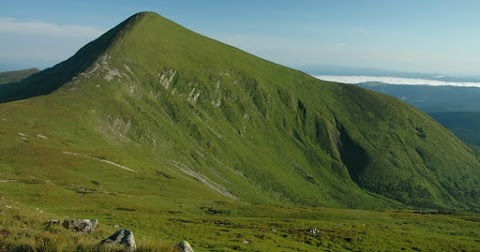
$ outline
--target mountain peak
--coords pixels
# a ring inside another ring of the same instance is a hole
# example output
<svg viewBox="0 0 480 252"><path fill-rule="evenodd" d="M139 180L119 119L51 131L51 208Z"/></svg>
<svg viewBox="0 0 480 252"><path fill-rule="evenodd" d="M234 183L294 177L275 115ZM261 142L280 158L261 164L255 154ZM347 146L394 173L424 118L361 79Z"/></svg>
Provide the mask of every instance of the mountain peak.
<svg viewBox="0 0 480 252"><path fill-rule="evenodd" d="M148 16L153 16L154 14L146 12L142 12L132 16L83 47L74 55L68 59L52 67L33 75L28 78L18 82L5 84L0 87L0 103L15 100L25 99L35 96L48 94L56 90L77 76L83 73L90 67L116 43L122 35L127 34L130 26L136 21Z"/></svg>
<svg viewBox="0 0 480 252"><path fill-rule="evenodd" d="M139 18L148 17L162 17L162 16L155 12L151 11L142 11L137 13L131 16L134 17Z"/></svg>
<svg viewBox="0 0 480 252"><path fill-rule="evenodd" d="M217 72L223 72L235 68L240 71L253 73L258 72L255 65L260 64L269 68L278 66L237 49L196 33L169 20L154 12L144 11L135 14L83 47L74 55L67 60L17 83L11 83L0 86L0 103L15 100L25 99L30 97L48 94L71 82L77 82L83 79L93 77L93 73L103 75L104 79L111 80L121 75L119 68L124 72L129 70L124 68L134 62L147 67L150 74L158 73L159 69L180 69L188 71L193 71L209 69ZM113 61L116 68L104 67L102 73L97 72L100 66L111 65ZM231 61L232 57L241 60Z"/></svg>
<svg viewBox="0 0 480 252"><path fill-rule="evenodd" d="M110 30L117 29L120 31L120 34L124 34L128 32L135 27L135 24L141 21L150 19L151 20L155 19L166 20L168 19L166 19L157 13L150 11L143 11L135 14L131 16L121 23L112 29Z"/></svg>

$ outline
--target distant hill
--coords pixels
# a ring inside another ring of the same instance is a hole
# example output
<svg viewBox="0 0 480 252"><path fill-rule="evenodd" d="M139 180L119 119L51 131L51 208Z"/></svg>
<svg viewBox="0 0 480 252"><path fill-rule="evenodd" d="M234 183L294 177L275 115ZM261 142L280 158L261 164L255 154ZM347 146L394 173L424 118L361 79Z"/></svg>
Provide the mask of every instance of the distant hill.
<svg viewBox="0 0 480 252"><path fill-rule="evenodd" d="M426 112L444 112L448 111L452 112L457 111L480 111L480 88L474 87L442 86L412 85L399 85L379 83L363 83L358 85L365 88L395 97L416 107Z"/></svg>
<svg viewBox="0 0 480 252"><path fill-rule="evenodd" d="M39 69L35 68L31 68L29 69L13 71L10 71L0 72L0 84L3 84L11 82L16 82L26 78L40 71Z"/></svg>

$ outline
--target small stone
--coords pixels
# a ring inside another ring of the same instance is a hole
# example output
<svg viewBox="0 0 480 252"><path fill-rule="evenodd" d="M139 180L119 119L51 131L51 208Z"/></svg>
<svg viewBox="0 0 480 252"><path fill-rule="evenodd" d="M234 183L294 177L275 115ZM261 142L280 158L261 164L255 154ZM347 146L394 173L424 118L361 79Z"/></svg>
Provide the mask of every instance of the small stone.
<svg viewBox="0 0 480 252"><path fill-rule="evenodd" d="M49 138L45 136L40 134L37 134L37 137L43 139L47 139Z"/></svg>
<svg viewBox="0 0 480 252"><path fill-rule="evenodd" d="M194 252L194 251L191 246L187 241L183 241L179 242L176 246L176 250L177 249L182 252Z"/></svg>
<svg viewBox="0 0 480 252"><path fill-rule="evenodd" d="M126 247L128 251L135 251L136 249L136 245L133 234L130 230L126 229L120 229L113 234L109 237L101 241L100 245L109 244L115 244L122 245Z"/></svg>
<svg viewBox="0 0 480 252"><path fill-rule="evenodd" d="M311 229L308 229L308 233L309 232L315 235L321 235L321 231L319 229L315 228Z"/></svg>

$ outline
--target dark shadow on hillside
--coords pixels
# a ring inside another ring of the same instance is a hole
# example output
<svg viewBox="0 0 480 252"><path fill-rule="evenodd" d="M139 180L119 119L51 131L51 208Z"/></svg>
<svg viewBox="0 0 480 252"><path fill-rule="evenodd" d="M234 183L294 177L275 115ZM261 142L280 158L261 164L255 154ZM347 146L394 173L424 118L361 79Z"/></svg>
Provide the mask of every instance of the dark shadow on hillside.
<svg viewBox="0 0 480 252"><path fill-rule="evenodd" d="M361 177L369 162L369 157L365 150L358 144L353 140L343 127L340 127L339 132L340 130L340 137L341 145L339 149L341 159L343 164L346 166L351 178L357 183L360 183Z"/></svg>

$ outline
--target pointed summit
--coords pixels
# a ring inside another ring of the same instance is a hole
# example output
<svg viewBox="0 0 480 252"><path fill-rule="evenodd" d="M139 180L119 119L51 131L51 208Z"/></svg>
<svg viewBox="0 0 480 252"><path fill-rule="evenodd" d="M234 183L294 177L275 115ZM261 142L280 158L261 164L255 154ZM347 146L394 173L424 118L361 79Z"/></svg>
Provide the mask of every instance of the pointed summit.
<svg viewBox="0 0 480 252"><path fill-rule="evenodd" d="M33 75L26 79L21 81L0 86L0 103L15 100L23 99L35 96L49 94L73 79L87 69L113 46L118 39L120 37L127 32L132 23L146 16L159 16L150 12L142 12L132 16L123 22L113 28L98 38L89 43L83 47L74 55L68 59L52 67Z"/></svg>
<svg viewBox="0 0 480 252"><path fill-rule="evenodd" d="M104 64L108 61L133 61L151 67L154 71L166 66L183 68L186 62L189 66L183 70L189 70L193 68L204 67L211 68L238 63L230 59L237 57L244 58L245 53L239 50L195 33L153 12L144 11L133 15L98 38L84 46L74 55L65 61L19 82L0 86L0 103L15 100L23 99L35 96L49 94L71 81L83 75L89 75L98 68L98 64ZM110 74L115 76L116 72Z"/></svg>

